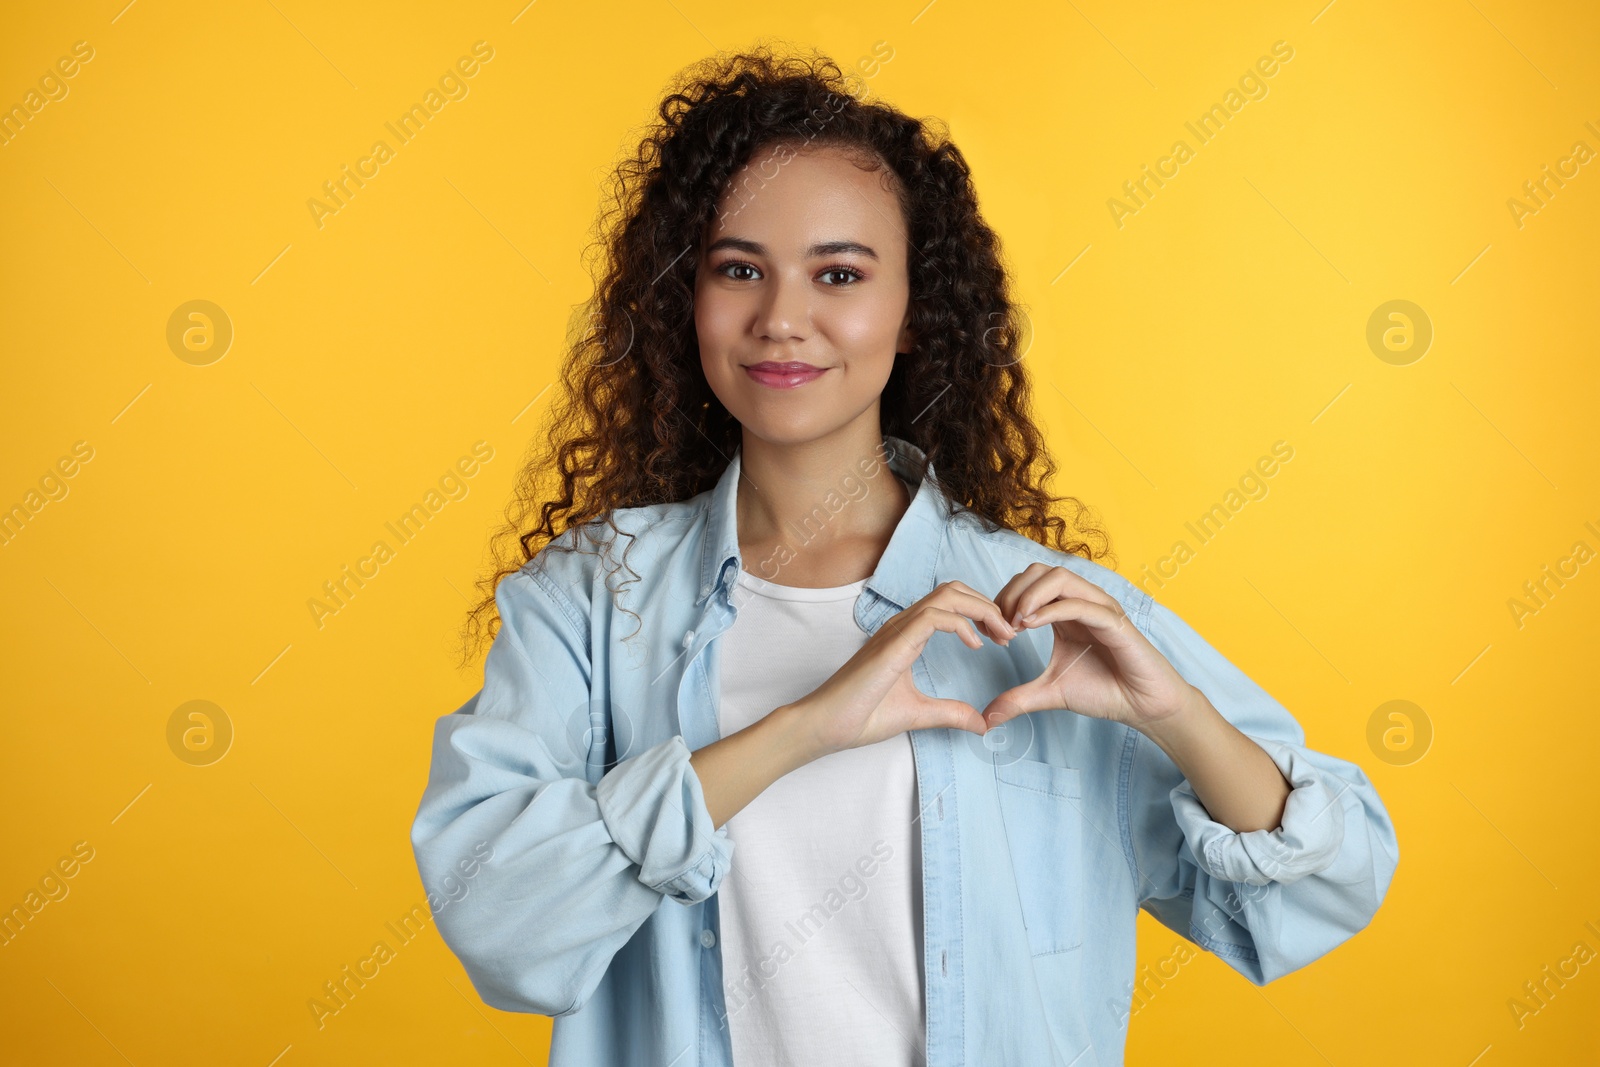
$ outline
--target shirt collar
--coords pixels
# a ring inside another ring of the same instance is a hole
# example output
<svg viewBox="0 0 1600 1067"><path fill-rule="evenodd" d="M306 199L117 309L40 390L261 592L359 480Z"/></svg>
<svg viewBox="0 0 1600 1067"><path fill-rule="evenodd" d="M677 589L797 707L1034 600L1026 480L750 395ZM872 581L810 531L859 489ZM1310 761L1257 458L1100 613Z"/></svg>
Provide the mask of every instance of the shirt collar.
<svg viewBox="0 0 1600 1067"><path fill-rule="evenodd" d="M903 610L933 590L935 569L953 508L938 485L933 467L922 450L899 436L884 435L889 468L913 486L914 494L866 586ZM704 603L716 590L726 597L743 564L737 537L737 492L742 462L741 445L710 494L700 584L700 602Z"/></svg>

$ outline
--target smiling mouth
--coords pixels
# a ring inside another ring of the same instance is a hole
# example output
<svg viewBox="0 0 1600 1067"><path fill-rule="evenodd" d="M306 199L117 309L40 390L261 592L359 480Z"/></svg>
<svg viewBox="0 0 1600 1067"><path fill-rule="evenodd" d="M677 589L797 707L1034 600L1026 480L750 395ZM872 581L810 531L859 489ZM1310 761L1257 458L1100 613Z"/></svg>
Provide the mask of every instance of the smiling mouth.
<svg viewBox="0 0 1600 1067"><path fill-rule="evenodd" d="M815 380L829 369L800 362L765 362L745 367L747 374L755 381L770 388L791 389Z"/></svg>

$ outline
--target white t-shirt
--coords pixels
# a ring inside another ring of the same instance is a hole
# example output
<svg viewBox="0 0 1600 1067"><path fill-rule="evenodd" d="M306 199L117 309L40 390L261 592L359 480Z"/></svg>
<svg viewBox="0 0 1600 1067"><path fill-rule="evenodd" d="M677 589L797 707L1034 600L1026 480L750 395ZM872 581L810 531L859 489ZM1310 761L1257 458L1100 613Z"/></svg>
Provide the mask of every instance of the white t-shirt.
<svg viewBox="0 0 1600 1067"><path fill-rule="evenodd" d="M733 861L718 891L725 998L735 1067L854 1067L921 1067L925 1064L920 840L913 755L908 733L873 744L830 754L780 778L724 824L736 844ZM722 639L719 725L724 738L816 690L868 639L852 616L864 580L829 589L780 586L741 570L733 595L738 618Z"/></svg>

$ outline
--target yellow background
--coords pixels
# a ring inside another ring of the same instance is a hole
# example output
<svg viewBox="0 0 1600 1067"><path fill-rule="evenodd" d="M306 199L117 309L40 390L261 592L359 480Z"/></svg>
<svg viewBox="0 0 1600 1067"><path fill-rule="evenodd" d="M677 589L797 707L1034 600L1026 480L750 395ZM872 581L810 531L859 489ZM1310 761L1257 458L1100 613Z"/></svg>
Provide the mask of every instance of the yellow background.
<svg viewBox="0 0 1600 1067"><path fill-rule="evenodd" d="M1038 409L1063 470L1054 487L1102 510L1124 574L1137 579L1279 439L1295 450L1256 499L1155 592L1297 715L1314 747L1361 763L1396 819L1403 858L1373 925L1320 961L1259 990L1209 955L1189 962L1132 1018L1129 1063L1550 1065L1600 1062L1600 959L1594 959L1519 1027L1507 1003L1583 942L1598 953L1595 679L1600 563L1591 562L1519 627L1507 603L1580 540L1600 551L1594 322L1600 162L1590 162L1519 228L1506 203L1581 141L1600 152L1599 17L1592 5L1465 0L1401 6L1354 1L1228 5L891 3L754 5L703 2L332 5L280 0L224 5L111 1L7 8L0 20L0 104L9 107L81 39L95 55L0 153L4 363L0 507L20 503L80 440L94 455L0 553L6 728L0 906L17 905L79 840L95 855L0 954L6 1063L149 1064L544 1063L550 1020L487 1009L430 927L319 1030L306 1003L424 898L407 835L427 771L431 725L477 690L481 669L453 670L453 642L523 451L537 430L570 314L591 292L581 261L604 177L682 64L767 37L819 45L844 66L889 45L869 95L951 123L1031 314ZM305 205L481 39L495 57L321 229ZM306 605L482 439L495 458L320 629ZM1159 157L1278 40L1295 56L1120 229L1106 203ZM1435 328L1431 349L1406 367L1379 360L1364 339L1373 309L1398 298L1421 306ZM196 298L220 305L235 329L231 349L208 367L180 361L165 340L173 310ZM192 767L167 746L173 710L197 698L222 707L236 734L220 762ZM1368 744L1373 711L1396 698L1417 704L1434 734L1421 760ZM1178 936L1141 917L1141 962L1168 957Z"/></svg>

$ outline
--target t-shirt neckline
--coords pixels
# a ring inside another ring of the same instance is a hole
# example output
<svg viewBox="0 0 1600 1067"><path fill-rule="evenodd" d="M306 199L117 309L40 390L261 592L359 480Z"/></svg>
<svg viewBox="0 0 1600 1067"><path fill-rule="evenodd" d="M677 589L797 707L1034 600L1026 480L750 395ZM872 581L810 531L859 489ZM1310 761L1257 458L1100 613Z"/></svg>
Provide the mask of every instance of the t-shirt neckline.
<svg viewBox="0 0 1600 1067"><path fill-rule="evenodd" d="M772 599L805 602L817 602L834 601L853 598L862 591L868 579L863 579L842 585L829 587L801 587L784 585L762 578L740 568L737 581L739 585L755 593Z"/></svg>

